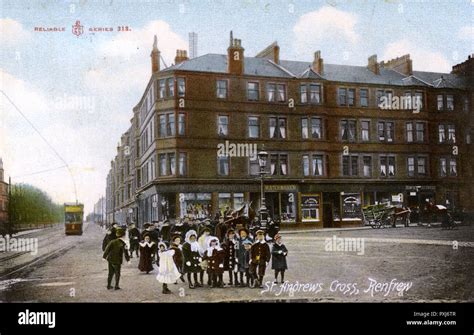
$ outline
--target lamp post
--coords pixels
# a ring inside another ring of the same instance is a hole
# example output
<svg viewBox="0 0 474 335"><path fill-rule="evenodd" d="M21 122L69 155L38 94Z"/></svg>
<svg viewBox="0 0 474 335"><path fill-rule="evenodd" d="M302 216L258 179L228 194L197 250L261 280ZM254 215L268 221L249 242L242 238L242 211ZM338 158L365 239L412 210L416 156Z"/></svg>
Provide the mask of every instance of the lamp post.
<svg viewBox="0 0 474 335"><path fill-rule="evenodd" d="M267 221L267 215L268 217L267 209L265 203L264 180L264 176L266 173L265 169L267 164L268 154L264 149L263 147L262 150L257 154L259 167L260 167L261 197L261 206L259 211L260 217L260 223L262 227L266 227Z"/></svg>

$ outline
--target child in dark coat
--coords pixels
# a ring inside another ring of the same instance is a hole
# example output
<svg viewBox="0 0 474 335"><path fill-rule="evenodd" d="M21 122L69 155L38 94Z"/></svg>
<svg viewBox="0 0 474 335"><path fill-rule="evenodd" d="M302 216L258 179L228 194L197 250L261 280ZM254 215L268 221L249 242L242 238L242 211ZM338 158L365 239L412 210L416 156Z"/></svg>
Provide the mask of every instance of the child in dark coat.
<svg viewBox="0 0 474 335"><path fill-rule="evenodd" d="M278 274L281 273L281 283L284 283L284 278L285 270L287 270L287 263L286 259L288 252L286 246L282 243L282 239L280 234L276 234L274 238L275 242L272 248L272 268L275 272L275 284L279 283L278 282Z"/></svg>

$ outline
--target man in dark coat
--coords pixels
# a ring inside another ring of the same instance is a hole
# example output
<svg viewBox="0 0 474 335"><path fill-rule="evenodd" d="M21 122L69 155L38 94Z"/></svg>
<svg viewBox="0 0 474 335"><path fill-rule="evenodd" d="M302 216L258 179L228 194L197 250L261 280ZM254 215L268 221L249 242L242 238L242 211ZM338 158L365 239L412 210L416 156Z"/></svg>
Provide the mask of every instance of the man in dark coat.
<svg viewBox="0 0 474 335"><path fill-rule="evenodd" d="M249 271L253 278L257 277L256 285L254 286L261 288L263 287L263 280L265 273L266 267L271 257L270 249L268 245L265 240L264 231L259 229L256 233L256 242L252 245L250 255L250 266Z"/></svg>
<svg viewBox="0 0 474 335"><path fill-rule="evenodd" d="M236 249L235 232L232 228L227 231L226 235L226 239L222 245L222 247L225 252L224 267L225 271L228 271L229 277L229 281L228 285L233 286L235 281L235 286L240 285L238 281L237 270L237 258Z"/></svg>
<svg viewBox="0 0 474 335"><path fill-rule="evenodd" d="M160 232L160 236L163 242L164 241L169 242L170 240L171 227L168 220L165 220L161 226Z"/></svg>
<svg viewBox="0 0 474 335"><path fill-rule="evenodd" d="M108 274L107 289L112 289L111 283L114 276L115 276L115 290L120 289L119 285L121 269L121 266L123 262L123 256L130 263L130 259L126 245L126 242L122 239L126 232L122 229L118 228L116 231L117 238L109 242L105 249L103 254L103 258L108 261Z"/></svg>
<svg viewBox="0 0 474 335"><path fill-rule="evenodd" d="M130 258L133 258L133 253L135 250L136 254L136 257L139 257L139 244L141 235L139 230L136 227L134 223L132 223L129 228L128 233L129 233L130 247Z"/></svg>
<svg viewBox="0 0 474 335"><path fill-rule="evenodd" d="M180 220L173 225L170 232L171 234L171 236L179 235L181 238L181 240L184 240L185 232L186 232L186 228L183 223L184 222Z"/></svg>
<svg viewBox="0 0 474 335"><path fill-rule="evenodd" d="M102 245L102 251L105 251L106 247L107 247L108 243L114 239L112 235L112 231L110 229L106 231L106 234L103 240Z"/></svg>
<svg viewBox="0 0 474 335"><path fill-rule="evenodd" d="M220 241L224 241L226 236L226 233L229 227L227 225L224 221L224 219L222 216L219 220L219 223L216 225L215 230L215 235L219 240Z"/></svg>

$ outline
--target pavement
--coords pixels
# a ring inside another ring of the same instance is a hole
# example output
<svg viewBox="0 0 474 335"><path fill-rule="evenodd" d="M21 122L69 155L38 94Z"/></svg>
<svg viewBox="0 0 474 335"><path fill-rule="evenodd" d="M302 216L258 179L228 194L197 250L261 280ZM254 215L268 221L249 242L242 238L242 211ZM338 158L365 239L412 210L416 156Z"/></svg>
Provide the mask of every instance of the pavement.
<svg viewBox="0 0 474 335"><path fill-rule="evenodd" d="M101 243L105 232L94 224L87 224L83 236L65 236L61 227L51 228L31 234L38 238L38 255L27 254L16 257L9 253L0 254L0 302L220 302L243 301L368 302L474 302L474 225L460 226L453 230L443 230L439 227L428 228L419 226L378 229L363 227L356 229L326 229L282 232L283 240L289 250L287 271L284 284L273 284L273 270L267 269L263 289L226 287L221 289L201 288L190 290L186 284L169 285L173 294L163 295L154 271L147 275L137 269L138 259L133 257L131 265L124 264L122 268L121 291L106 290L107 263L102 260ZM224 278L227 283L227 273Z"/></svg>

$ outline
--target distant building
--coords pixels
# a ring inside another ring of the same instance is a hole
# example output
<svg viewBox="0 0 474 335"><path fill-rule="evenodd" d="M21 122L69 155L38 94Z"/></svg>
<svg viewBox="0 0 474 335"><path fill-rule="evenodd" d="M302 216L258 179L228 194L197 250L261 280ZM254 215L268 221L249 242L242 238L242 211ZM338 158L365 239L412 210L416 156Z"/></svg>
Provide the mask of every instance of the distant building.
<svg viewBox="0 0 474 335"><path fill-rule="evenodd" d="M198 37L197 33L193 32L192 32L190 33L189 34L189 50L190 56L189 54L190 59L196 58L198 55Z"/></svg>
<svg viewBox="0 0 474 335"><path fill-rule="evenodd" d="M155 41L151 54L152 72L140 100L134 108L130 127L122 136L108 178L108 214L118 221L136 220L139 224L187 215L200 217L230 208L235 210L248 200L256 210L260 207L259 168L257 160L251 157L217 155L217 147L224 142L257 144L259 150L264 146L269 155L265 185L266 205L271 217L280 217L286 224L323 227L361 226L361 206L384 202L416 208L425 206L427 200L474 212L474 174L471 139L474 127L472 70L474 59L470 56L464 63L454 66L451 73L413 71L410 54L380 63L375 55L368 58L368 63L362 66L328 64L324 62L320 51L316 51L312 62L282 60L278 43L273 43L253 57L245 56L242 42L231 35L226 54L208 54L189 59L185 50L177 50L174 66L160 69L160 52ZM382 101L388 101L390 105L382 108ZM418 101L416 108L407 102Z"/></svg>
<svg viewBox="0 0 474 335"><path fill-rule="evenodd" d="M8 183L4 181L4 171L2 158L0 158L0 225L4 223L8 220Z"/></svg>

